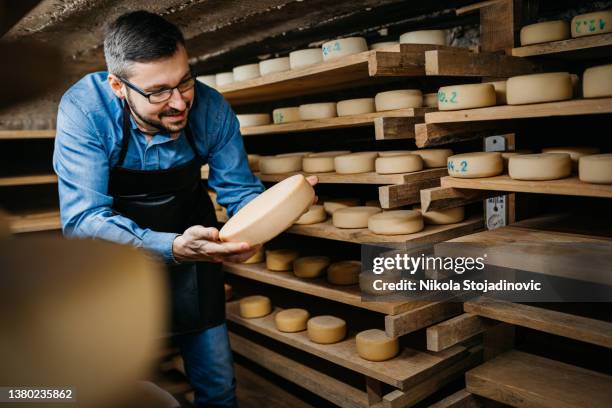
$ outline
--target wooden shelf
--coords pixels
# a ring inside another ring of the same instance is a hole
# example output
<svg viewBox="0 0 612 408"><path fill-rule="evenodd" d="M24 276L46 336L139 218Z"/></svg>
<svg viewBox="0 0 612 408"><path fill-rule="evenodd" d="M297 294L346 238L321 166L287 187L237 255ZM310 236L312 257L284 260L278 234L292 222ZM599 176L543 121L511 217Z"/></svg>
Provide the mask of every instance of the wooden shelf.
<svg viewBox="0 0 612 408"><path fill-rule="evenodd" d="M558 180L542 181L527 181L511 179L507 174L493 177L466 179L448 176L441 178L441 188L449 188L487 190L510 192L515 192L562 195L612 198L612 185L594 184L582 182L575 176Z"/></svg>
<svg viewBox="0 0 612 408"><path fill-rule="evenodd" d="M0 140L8 140L31 139L51 139L55 138L56 130L52 129L47 130L0 130Z"/></svg>
<svg viewBox="0 0 612 408"><path fill-rule="evenodd" d="M6 177L0 177L0 187L15 186L35 185L44 184L52 184L57 183L57 176L53 174L43 174L39 175L16 176Z"/></svg>
<svg viewBox="0 0 612 408"><path fill-rule="evenodd" d="M13 233L20 233L59 230L61 227L59 210L43 210L41 211L29 212L25 213L13 214L9 215L9 224Z"/></svg>
<svg viewBox="0 0 612 408"><path fill-rule="evenodd" d="M241 317L239 313L239 301L227 302L226 313L227 319L232 322L271 338L336 364L398 388L404 390L421 382L434 374L441 369L451 365L467 355L466 349L460 345L439 353L423 352L414 349L404 348L398 356L391 360L380 362L371 362L363 359L357 354L354 336L350 335L343 341L333 344L318 344L310 341L305 331L294 333L284 333L277 330L274 321L274 315L283 309L277 308L270 314L262 318L246 319Z"/></svg>
<svg viewBox="0 0 612 408"><path fill-rule="evenodd" d="M609 407L612 399L612 377L607 375L545 358L517 351L510 351L469 371L466 375L466 387L468 392L512 406L527 407L581 407L600 408Z"/></svg>
<svg viewBox="0 0 612 408"><path fill-rule="evenodd" d="M377 140L384 140L414 137L414 125L423 122L424 113L437 110L433 108L409 108L382 112L378 112L316 120L304 121L280 124L274 124L241 128L241 134L245 136L295 133L311 131L357 127L370 126L374 126L375 132L375 136Z"/></svg>
<svg viewBox="0 0 612 408"><path fill-rule="evenodd" d="M596 35L565 40L525 46L509 49L506 54L518 57L533 57L531 56L562 58L591 57L604 56L609 56L612 49L612 32L606 34Z"/></svg>
<svg viewBox="0 0 612 408"><path fill-rule="evenodd" d="M430 45L401 44L379 51L368 51L298 69L272 74L249 80L231 83L218 89L229 102L234 105L281 99L296 96L331 91L344 88L350 88L363 84L371 83L372 78L381 79L397 77L418 76L425 76L425 51L450 47Z"/></svg>
<svg viewBox="0 0 612 408"><path fill-rule="evenodd" d="M504 105L491 107L451 111L442 111L425 113L425 123L442 123L505 120L562 116L588 115L595 114L608 114L612 113L612 98L603 98L599 99L578 99L566 101L534 104L518 105Z"/></svg>
<svg viewBox="0 0 612 408"><path fill-rule="evenodd" d="M273 175L266 175L259 173L255 173L263 182L278 182L295 174L303 174L306 176L316 175L319 179L319 183L342 184L368 184L381 185L406 184L439 178L448 175L447 168L433 168L411 173L395 174L378 174L374 172L355 174L321 173L306 173L302 172Z"/></svg>
<svg viewBox="0 0 612 408"><path fill-rule="evenodd" d="M425 51L425 67L426 75L431 76L455 76L478 77L505 77L542 72L544 68L541 63L517 57L495 53L485 52L474 53L459 49L443 49L439 50Z"/></svg>

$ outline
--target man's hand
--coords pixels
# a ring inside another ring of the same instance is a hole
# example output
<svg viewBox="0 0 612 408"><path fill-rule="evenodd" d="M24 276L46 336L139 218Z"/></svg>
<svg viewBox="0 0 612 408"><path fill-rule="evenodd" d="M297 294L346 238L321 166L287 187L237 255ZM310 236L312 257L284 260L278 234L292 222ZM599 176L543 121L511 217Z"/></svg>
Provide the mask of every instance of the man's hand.
<svg viewBox="0 0 612 408"><path fill-rule="evenodd" d="M197 225L189 228L181 235L177 236L173 242L173 255L178 262L191 261L220 262L241 262L249 258L259 250L261 245L251 246L247 243L241 242L223 242L219 241L219 232L216 228Z"/></svg>
<svg viewBox="0 0 612 408"><path fill-rule="evenodd" d="M309 176L305 178L309 183L310 185L314 187L318 182L318 177L316 176ZM313 205L317 203L318 199L319 198L315 195L314 199L313 200Z"/></svg>

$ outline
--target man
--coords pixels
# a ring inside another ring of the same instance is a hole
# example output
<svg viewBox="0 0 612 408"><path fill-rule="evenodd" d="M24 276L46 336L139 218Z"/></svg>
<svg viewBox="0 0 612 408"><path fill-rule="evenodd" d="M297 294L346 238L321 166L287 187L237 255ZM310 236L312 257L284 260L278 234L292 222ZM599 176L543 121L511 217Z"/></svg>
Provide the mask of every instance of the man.
<svg viewBox="0 0 612 408"><path fill-rule="evenodd" d="M183 356L187 374L196 392L196 406L235 406L235 384L225 318L223 277L219 261L241 262L251 256L259 248L243 243L223 243L219 241L215 212L201 181L200 166L206 162L210 165L209 185L216 191L219 204L226 207L230 216L265 189L250 171L236 116L219 93L195 81L189 69L184 38L178 28L156 15L141 10L123 15L110 25L104 41L104 50L108 71L86 75L66 92L59 106L53 168L59 176L59 191L63 231L70 236L98 238L141 247L160 255L168 265L172 304L172 329Z"/></svg>

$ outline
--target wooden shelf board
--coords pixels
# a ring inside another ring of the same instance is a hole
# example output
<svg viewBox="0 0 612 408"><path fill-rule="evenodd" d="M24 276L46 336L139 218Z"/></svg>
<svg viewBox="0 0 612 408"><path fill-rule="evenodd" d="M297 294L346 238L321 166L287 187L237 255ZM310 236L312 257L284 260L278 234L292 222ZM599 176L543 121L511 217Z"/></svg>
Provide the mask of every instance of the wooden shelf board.
<svg viewBox="0 0 612 408"><path fill-rule="evenodd" d="M451 111L441 111L425 113L425 123L444 123L501 120L505 120L559 116L589 115L592 114L608 114L612 113L612 98L600 98L598 99L576 99L567 101L520 105L504 105L491 107L461 110Z"/></svg>
<svg viewBox="0 0 612 408"><path fill-rule="evenodd" d="M46 130L0 130L0 140L7 140L30 139L51 139L55 138L56 130L52 129Z"/></svg>
<svg viewBox="0 0 612 408"><path fill-rule="evenodd" d="M612 185L594 184L582 182L575 176L558 180L542 181L527 181L511 179L507 174L493 177L468 179L458 178L448 176L441 178L441 188L449 188L487 190L530 193L564 195L612 198Z"/></svg>
<svg viewBox="0 0 612 408"><path fill-rule="evenodd" d="M9 222L12 233L20 233L59 230L61 227L59 210L42 210L40 211L27 212L16 214L11 214L9 217Z"/></svg>
<svg viewBox="0 0 612 408"><path fill-rule="evenodd" d="M509 77L519 75L530 74L543 71L544 69L541 63L534 61L513 56L496 53L486 52L472 53L461 49L445 49L443 50L433 50L425 52L425 67L426 75L431 76L502 77Z"/></svg>
<svg viewBox="0 0 612 408"><path fill-rule="evenodd" d="M241 317L239 313L239 301L227 302L226 313L228 320L276 340L344 367L403 390L426 379L442 368L447 367L466 355L467 351L464 347L458 346L439 353L423 352L414 349L404 348L397 357L387 361L379 362L371 362L363 359L357 354L354 336L350 335L343 341L333 344L318 344L310 341L305 331L294 333L285 333L277 330L274 321L274 315L283 309L277 308L270 314L261 318L246 319Z"/></svg>
<svg viewBox="0 0 612 408"><path fill-rule="evenodd" d="M518 57L542 56L546 56L558 58L571 57L577 54L585 55L604 52L609 53L612 48L612 32L606 34L596 35L538 44L531 45L513 48L507 51L507 54Z"/></svg>
<svg viewBox="0 0 612 408"><path fill-rule="evenodd" d="M0 187L15 186L33 185L44 184L53 184L57 182L57 176L53 174L43 174L39 175L16 176L4 177L0 177Z"/></svg>
<svg viewBox="0 0 612 408"><path fill-rule="evenodd" d="M319 179L319 183L356 184L370 184L381 185L404 184L439 178L448 175L447 168L433 168L411 173L395 174L378 174L374 172L355 174L321 173L307 173L301 172L272 175L266 175L259 173L255 173L263 182L278 182L295 174L303 174L306 176L316 175Z"/></svg>

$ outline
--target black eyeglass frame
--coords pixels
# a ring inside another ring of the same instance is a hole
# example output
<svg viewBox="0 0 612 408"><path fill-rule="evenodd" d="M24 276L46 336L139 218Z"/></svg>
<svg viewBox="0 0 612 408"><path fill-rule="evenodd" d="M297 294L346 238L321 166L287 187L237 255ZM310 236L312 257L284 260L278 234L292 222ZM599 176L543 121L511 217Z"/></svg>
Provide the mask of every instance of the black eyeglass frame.
<svg viewBox="0 0 612 408"><path fill-rule="evenodd" d="M177 86L170 88L163 89L158 91L148 93L143 90L137 86L133 84L124 78L118 77L118 79L131 89L135 91L147 99L148 102L152 104L158 104L163 103L167 101L171 98L173 93L176 88L181 94L187 91L192 89L195 85L196 80L195 76L191 74L189 77L180 82ZM167 98L163 100L155 102L152 102L150 98L153 95L162 93L170 91ZM193 85L190 87L181 91L179 88L185 83L193 79Z"/></svg>

